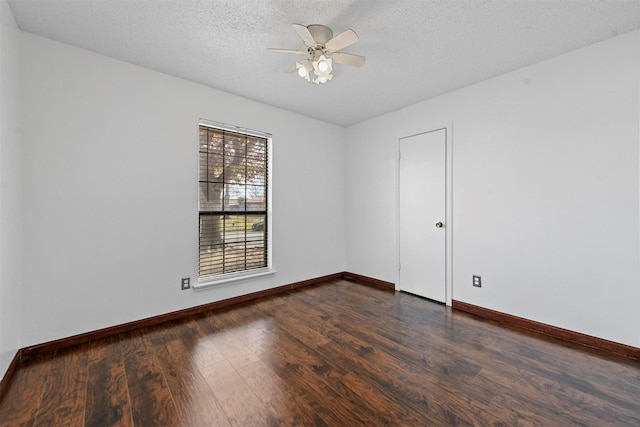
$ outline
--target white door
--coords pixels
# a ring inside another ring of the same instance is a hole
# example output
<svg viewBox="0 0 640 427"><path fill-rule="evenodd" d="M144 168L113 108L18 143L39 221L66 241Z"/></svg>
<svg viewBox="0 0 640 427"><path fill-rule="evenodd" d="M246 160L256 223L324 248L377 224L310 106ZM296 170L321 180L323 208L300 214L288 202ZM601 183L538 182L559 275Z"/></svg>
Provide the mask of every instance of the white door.
<svg viewBox="0 0 640 427"><path fill-rule="evenodd" d="M444 303L446 296L446 225L446 129L440 129L418 135L400 139L399 146L400 151L399 170L399 244L400 266L399 284L401 290Z"/></svg>

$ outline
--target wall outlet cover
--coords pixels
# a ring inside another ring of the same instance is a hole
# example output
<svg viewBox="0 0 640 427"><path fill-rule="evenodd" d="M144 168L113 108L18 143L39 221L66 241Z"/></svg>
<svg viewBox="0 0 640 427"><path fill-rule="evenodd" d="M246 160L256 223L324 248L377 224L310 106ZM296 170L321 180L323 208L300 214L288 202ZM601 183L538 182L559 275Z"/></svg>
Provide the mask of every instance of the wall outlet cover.
<svg viewBox="0 0 640 427"><path fill-rule="evenodd" d="M473 282L472 282L474 287L480 287L482 286L481 281L481 276L473 275Z"/></svg>
<svg viewBox="0 0 640 427"><path fill-rule="evenodd" d="M181 289L184 290L189 289L190 287L190 278L182 278L181 283Z"/></svg>

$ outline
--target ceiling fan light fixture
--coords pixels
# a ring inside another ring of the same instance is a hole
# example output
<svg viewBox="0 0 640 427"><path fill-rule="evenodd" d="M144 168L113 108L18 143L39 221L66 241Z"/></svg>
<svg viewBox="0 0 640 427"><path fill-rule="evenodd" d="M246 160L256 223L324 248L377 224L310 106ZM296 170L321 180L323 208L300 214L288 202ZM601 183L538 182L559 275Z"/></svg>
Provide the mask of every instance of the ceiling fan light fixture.
<svg viewBox="0 0 640 427"><path fill-rule="evenodd" d="M317 76L313 81L313 83L318 84L327 82L333 78L333 74L327 74L329 75Z"/></svg>
<svg viewBox="0 0 640 427"><path fill-rule="evenodd" d="M308 82L310 79L310 74L313 69L313 67L310 60L306 59L307 60L303 60L296 63L297 72L300 77L305 78Z"/></svg>
<svg viewBox="0 0 640 427"><path fill-rule="evenodd" d="M319 76L325 76L332 73L332 59L326 57L323 53L318 59L313 62L313 66L315 73Z"/></svg>
<svg viewBox="0 0 640 427"><path fill-rule="evenodd" d="M311 81L316 84L325 83L333 78L333 72L332 59L326 57L323 51L317 50L313 56L311 63L313 67L313 71L311 74L312 78Z"/></svg>
<svg viewBox="0 0 640 427"><path fill-rule="evenodd" d="M298 24L293 24L294 29L307 47L307 51L288 49L268 49L276 52L309 55L307 59L295 63L295 67L291 67L288 72L295 72L307 81L316 84L325 83L333 79L333 63L343 64L360 67L364 64L365 57L339 51L359 41L358 37L354 31L350 29L334 37L332 31L328 27L317 24L306 26Z"/></svg>

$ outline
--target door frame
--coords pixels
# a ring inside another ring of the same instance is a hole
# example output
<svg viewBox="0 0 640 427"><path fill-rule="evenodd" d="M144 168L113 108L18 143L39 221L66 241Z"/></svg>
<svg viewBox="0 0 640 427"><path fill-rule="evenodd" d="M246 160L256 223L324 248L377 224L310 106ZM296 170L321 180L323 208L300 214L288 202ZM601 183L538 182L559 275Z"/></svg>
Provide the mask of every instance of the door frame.
<svg viewBox="0 0 640 427"><path fill-rule="evenodd" d="M397 273L396 286L396 291L401 291L400 286L400 140L441 130L445 130L445 136L446 140L445 149L445 302L447 306L451 306L453 291L453 176L453 122L446 123L438 123L422 127L424 130L398 137L396 141L396 250L396 259L397 263L396 268Z"/></svg>

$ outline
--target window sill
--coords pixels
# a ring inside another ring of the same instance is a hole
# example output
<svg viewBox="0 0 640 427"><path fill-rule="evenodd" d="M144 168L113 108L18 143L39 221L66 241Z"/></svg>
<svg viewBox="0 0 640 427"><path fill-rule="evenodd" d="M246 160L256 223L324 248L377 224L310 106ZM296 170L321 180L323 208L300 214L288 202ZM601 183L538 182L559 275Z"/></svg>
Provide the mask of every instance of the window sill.
<svg viewBox="0 0 640 427"><path fill-rule="evenodd" d="M278 272L274 269L268 269L260 269L249 272L234 273L216 276L210 276L199 279L197 283L193 285L193 289L197 291L214 287L240 282L273 275Z"/></svg>

